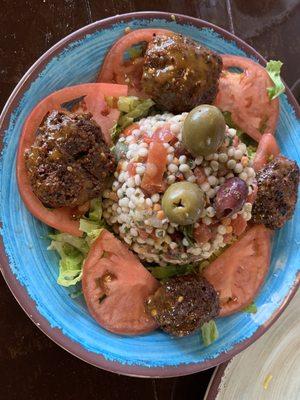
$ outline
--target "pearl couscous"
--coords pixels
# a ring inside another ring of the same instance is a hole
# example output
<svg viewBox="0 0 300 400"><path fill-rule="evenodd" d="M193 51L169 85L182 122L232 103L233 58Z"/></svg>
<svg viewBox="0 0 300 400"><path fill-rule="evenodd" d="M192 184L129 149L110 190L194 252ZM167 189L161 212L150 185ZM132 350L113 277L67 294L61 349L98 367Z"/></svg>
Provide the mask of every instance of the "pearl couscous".
<svg viewBox="0 0 300 400"><path fill-rule="evenodd" d="M150 116L139 121L127 136L121 136L118 143L122 145L123 150L111 189L104 192L103 199L103 216L106 221L142 260L162 265L169 263L178 264L185 264L208 259L222 248L237 238L236 221L245 226L251 218L252 204L250 200L251 194L255 186L255 172L252 166L252 162L248 155L246 145L240 141L235 129L226 128L225 139L218 151L205 157L201 156L193 157L182 148L182 129L187 113L176 115L165 113L160 115ZM148 152L150 140L144 140L150 138L157 129L167 127L177 139L174 144L170 143L163 144L167 151L167 163L163 177L166 188L176 182L186 181L197 184L203 192L205 205L199 219L195 224L183 229L177 224L170 221L162 209L162 193L147 194L141 187L141 183L146 170ZM228 218L217 220L214 205L215 197L220 187L230 177L238 177L246 182L248 189L248 199L240 211ZM198 234L204 231L206 236Z"/></svg>

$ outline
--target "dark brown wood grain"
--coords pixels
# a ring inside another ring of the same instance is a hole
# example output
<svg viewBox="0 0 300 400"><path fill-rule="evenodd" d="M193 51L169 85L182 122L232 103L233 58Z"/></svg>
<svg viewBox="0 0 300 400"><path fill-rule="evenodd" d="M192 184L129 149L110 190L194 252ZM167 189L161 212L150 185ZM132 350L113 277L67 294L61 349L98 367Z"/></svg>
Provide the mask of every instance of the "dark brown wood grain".
<svg viewBox="0 0 300 400"><path fill-rule="evenodd" d="M50 47L63 37L88 23L117 14L135 11L166 11L185 14L204 19L214 23L236 34L253 46L267 58L281 59L284 63L283 75L288 85L292 86L299 79L300 45L300 4L298 0L156 0L0 0L0 108L2 108L12 90L32 63ZM56 346L31 323L14 299L0 276L0 398L7 400L23 399L28 400L93 400L178 399L202 399L213 370L186 377L162 380L130 378L99 370L82 362Z"/></svg>

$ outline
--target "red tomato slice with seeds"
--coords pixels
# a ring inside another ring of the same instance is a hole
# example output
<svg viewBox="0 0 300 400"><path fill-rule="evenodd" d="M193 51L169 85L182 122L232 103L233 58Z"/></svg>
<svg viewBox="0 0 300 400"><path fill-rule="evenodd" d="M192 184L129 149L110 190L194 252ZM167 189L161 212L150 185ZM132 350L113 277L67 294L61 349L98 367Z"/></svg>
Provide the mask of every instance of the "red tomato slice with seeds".
<svg viewBox="0 0 300 400"><path fill-rule="evenodd" d="M164 173L166 169L167 159L167 151L163 144L158 142L152 142L149 146L148 156L146 166L146 170L142 179L141 188L149 194L159 193L165 190L165 184L163 178Z"/></svg>
<svg viewBox="0 0 300 400"><path fill-rule="evenodd" d="M274 136L269 133L263 135L258 145L258 147L254 158L253 165L254 170L257 172L261 169L273 158L280 154L280 150L278 145Z"/></svg>
<svg viewBox="0 0 300 400"><path fill-rule="evenodd" d="M136 335L146 333L152 331L157 327L155 321L147 314L144 306L147 297L155 292L159 285L157 281L143 266L132 252L109 232L105 229L94 243L83 266L83 274L82 283L83 293L90 313L101 326L109 331L117 334L130 335Z"/></svg>
<svg viewBox="0 0 300 400"><path fill-rule="evenodd" d="M266 89L274 85L264 67L253 61L244 57L229 55L222 55L223 65L223 70L219 82L219 90L214 104L223 111L230 111L233 122L255 140L259 142L263 132L268 132L275 134L279 113L279 99L270 100ZM237 68L243 71L240 73L231 72L230 68Z"/></svg>
<svg viewBox="0 0 300 400"><path fill-rule="evenodd" d="M150 29L141 29L132 31L126 34L117 41L112 47L105 58L100 71L97 81L100 82L106 82L122 84L129 84L129 94L138 96L139 97L146 97L141 88L140 82L142 77L144 58L141 56L129 61L124 61L124 55L128 49L137 44L144 42L148 43L152 40L154 35L161 34L173 34L173 32L164 29L152 28Z"/></svg>
<svg viewBox="0 0 300 400"><path fill-rule="evenodd" d="M205 269L203 275L214 287L219 294L221 310L220 316L225 316L230 315L247 307L253 300L257 294L269 270L271 247L271 231L262 225L255 225L241 236L241 238L227 249L214 261Z"/></svg>
<svg viewBox="0 0 300 400"><path fill-rule="evenodd" d="M77 210L66 207L55 209L49 209L45 207L32 191L30 180L25 165L24 152L29 149L34 142L37 130L47 113L55 109L63 109L62 105L79 98L83 97L77 110L79 110L93 113L93 118L100 126L108 142L109 133L108 129L114 125L119 115L119 110L108 109L107 105L105 101L105 96L113 96L115 97L127 95L127 86L98 83L89 83L65 88L51 94L41 101L31 112L24 124L19 143L16 171L19 190L22 198L29 211L38 219L48 225L63 232L76 236L81 236L83 232L79 230L79 221L74 219L73 215L77 214Z"/></svg>

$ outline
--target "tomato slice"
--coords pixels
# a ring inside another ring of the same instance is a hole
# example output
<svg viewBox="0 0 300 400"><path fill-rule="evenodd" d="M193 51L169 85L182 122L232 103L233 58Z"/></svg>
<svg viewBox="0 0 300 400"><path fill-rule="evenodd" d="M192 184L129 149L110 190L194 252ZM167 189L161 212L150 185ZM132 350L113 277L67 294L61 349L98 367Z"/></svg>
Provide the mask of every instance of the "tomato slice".
<svg viewBox="0 0 300 400"><path fill-rule="evenodd" d="M141 188L147 192L148 194L152 194L162 192L165 188L163 177L164 173L166 169L167 159L167 151L163 144L159 142L152 142L149 146L148 156L146 166L146 170L143 177L141 184Z"/></svg>
<svg viewBox="0 0 300 400"><path fill-rule="evenodd" d="M239 236L246 230L247 226L247 221L239 214L238 214L236 219L233 219L231 222L231 227L232 225L234 235Z"/></svg>
<svg viewBox="0 0 300 400"><path fill-rule="evenodd" d="M223 70L219 82L219 90L214 104L223 111L230 111L233 122L250 136L258 142L264 132L275 134L279 113L279 102L278 98L271 101L268 96L267 88L274 86L266 70L259 64L247 58L238 56L228 55L222 55L223 65ZM242 73L231 72L230 68L238 68L242 70Z"/></svg>
<svg viewBox="0 0 300 400"><path fill-rule="evenodd" d="M163 29L153 28L149 29L139 29L126 34L117 41L112 47L106 56L101 68L97 81L100 82L108 82L122 84L129 84L129 95L136 95L140 97L146 97L141 88L140 82L142 74L144 59L143 57L138 57L130 61L124 62L124 53L134 45L143 42L149 43L155 34L174 34L170 31Z"/></svg>
<svg viewBox="0 0 300 400"><path fill-rule="evenodd" d="M243 309L251 303L257 294L268 272L270 260L271 236L271 231L266 228L262 225L256 225L242 235L240 239L232 245L205 269L203 275L214 287L219 294L221 307L220 316L227 316Z"/></svg>
<svg viewBox="0 0 300 400"><path fill-rule="evenodd" d="M270 158L275 157L280 154L280 150L278 145L274 136L269 133L263 135L258 145L258 146L253 163L253 167L256 172L257 172L261 169L269 162Z"/></svg>
<svg viewBox="0 0 300 400"><path fill-rule="evenodd" d="M84 264L83 269L82 287L84 296L90 313L101 326L111 332L126 335L136 335L152 331L157 327L155 321L146 313L144 305L147 297L155 292L159 285L157 281L143 266L132 252L109 232L105 229L100 235L93 245Z"/></svg>
<svg viewBox="0 0 300 400"><path fill-rule="evenodd" d="M34 142L37 130L46 114L54 109L62 109L62 104L66 103L84 96L84 100L81 103L81 108L92 113L94 120L100 125L108 143L109 128L113 126L119 115L118 110L109 110L105 101L105 96L115 96L127 95L127 86L99 83L89 83L65 88L51 94L41 101L31 112L24 124L19 143L16 171L19 190L22 198L27 208L36 218L50 226L63 232L76 236L81 236L82 232L79 229L79 222L72 217L76 211L70 208L66 207L51 210L46 208L35 195L32 190L28 174L25 165L24 153Z"/></svg>

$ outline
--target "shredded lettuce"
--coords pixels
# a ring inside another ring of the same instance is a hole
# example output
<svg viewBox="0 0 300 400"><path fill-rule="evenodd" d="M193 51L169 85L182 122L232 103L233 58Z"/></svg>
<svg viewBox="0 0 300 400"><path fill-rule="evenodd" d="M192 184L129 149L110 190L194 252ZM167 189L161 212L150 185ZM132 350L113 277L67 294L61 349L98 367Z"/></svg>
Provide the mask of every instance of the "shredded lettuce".
<svg viewBox="0 0 300 400"><path fill-rule="evenodd" d="M105 225L102 219L102 203L100 199L92 199L89 212L87 216L80 219L80 228L84 233L82 238L75 237L69 234L57 232L49 235L51 242L47 250L54 250L60 255L59 268L59 274L56 282L60 285L68 287L76 284L81 281L82 275L82 266L91 245L99 236Z"/></svg>
<svg viewBox="0 0 300 400"><path fill-rule="evenodd" d="M267 64L266 66L266 70L274 84L274 86L272 87L267 88L267 90L270 100L272 100L276 98L285 91L285 87L281 79L280 74L281 68L283 64L281 61L270 60Z"/></svg>
<svg viewBox="0 0 300 400"><path fill-rule="evenodd" d="M82 276L82 266L85 255L79 250L66 242L62 242L53 240L47 250L56 250L61 258L59 262L59 274L57 280L58 284L66 287L74 285L81 280Z"/></svg>
<svg viewBox="0 0 300 400"><path fill-rule="evenodd" d="M49 237L52 241L57 242L68 245L72 248L76 249L80 252L85 255L89 252L89 248L87 244L83 238L78 238L66 233L59 233L59 232L54 234L50 234Z"/></svg>
<svg viewBox="0 0 300 400"><path fill-rule="evenodd" d="M119 119L116 123L111 130L111 136L114 143L118 138L120 133L127 127L132 124L139 119L148 115L152 106L155 104L151 99L140 99L135 96L120 96L117 103L118 108L121 112Z"/></svg>
<svg viewBox="0 0 300 400"><path fill-rule="evenodd" d="M124 113L129 113L131 112L138 107L138 106L140 102L139 98L135 96L120 96L117 103L119 111L123 112Z"/></svg>
<svg viewBox="0 0 300 400"><path fill-rule="evenodd" d="M194 272L195 268L195 266L191 264L181 265L176 265L170 264L165 266L161 266L149 267L147 268L155 278L160 280L170 278L175 276L184 275Z"/></svg>
<svg viewBox="0 0 300 400"><path fill-rule="evenodd" d="M80 297L83 293L82 289L80 289L75 291L71 293L70 292L70 297L73 299Z"/></svg>
<svg viewBox="0 0 300 400"><path fill-rule="evenodd" d="M120 116L118 123L123 129L130 125L135 121L140 118L147 116L150 109L155 103L150 99L140 99L134 96L121 96L118 101L118 107L120 111L125 114Z"/></svg>
<svg viewBox="0 0 300 400"><path fill-rule="evenodd" d="M202 340L205 346L208 346L216 340L218 339L219 335L218 331L217 326L214 320L210 320L209 322L205 323L201 326L201 330Z"/></svg>
<svg viewBox="0 0 300 400"><path fill-rule="evenodd" d="M251 313L255 314L257 311L257 307L255 303L251 303L250 305L246 307L243 311L247 313Z"/></svg>
<svg viewBox="0 0 300 400"><path fill-rule="evenodd" d="M94 199L91 201L90 210L88 216L80 219L80 225L79 229L86 234L85 239L88 246L90 247L92 243L96 240L105 226L105 224L102 218L102 203L100 199Z"/></svg>

